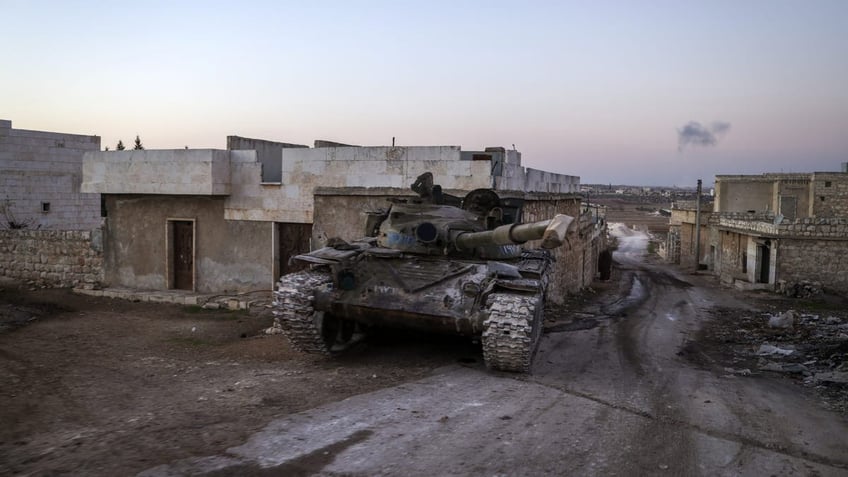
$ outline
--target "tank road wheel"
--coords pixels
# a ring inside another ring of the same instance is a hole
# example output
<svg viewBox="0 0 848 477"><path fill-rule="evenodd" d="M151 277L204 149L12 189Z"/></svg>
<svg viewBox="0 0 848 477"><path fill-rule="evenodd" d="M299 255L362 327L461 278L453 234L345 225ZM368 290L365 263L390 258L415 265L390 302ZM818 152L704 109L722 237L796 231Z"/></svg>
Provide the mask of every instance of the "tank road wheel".
<svg viewBox="0 0 848 477"><path fill-rule="evenodd" d="M323 312L313 310L314 290L331 286L332 280L329 271L307 270L282 276L275 292L274 311L275 319L295 349L303 352L328 355L342 350L352 343L355 336L355 323L339 319Z"/></svg>
<svg viewBox="0 0 848 477"><path fill-rule="evenodd" d="M483 323L482 341L484 361L489 368L497 370L515 372L529 372L533 357L536 351L541 333L541 323L542 305L541 294L529 295L502 293L492 293L487 300L489 315Z"/></svg>

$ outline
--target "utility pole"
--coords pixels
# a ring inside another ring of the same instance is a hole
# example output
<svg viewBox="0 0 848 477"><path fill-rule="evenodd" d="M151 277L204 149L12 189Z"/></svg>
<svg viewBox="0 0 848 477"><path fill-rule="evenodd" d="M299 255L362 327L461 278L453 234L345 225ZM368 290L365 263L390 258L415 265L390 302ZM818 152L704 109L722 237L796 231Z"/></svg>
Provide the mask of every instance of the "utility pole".
<svg viewBox="0 0 848 477"><path fill-rule="evenodd" d="M700 268L700 232L701 228L700 225L701 205L702 183L701 179L697 179L696 203L695 238L695 267L696 273Z"/></svg>

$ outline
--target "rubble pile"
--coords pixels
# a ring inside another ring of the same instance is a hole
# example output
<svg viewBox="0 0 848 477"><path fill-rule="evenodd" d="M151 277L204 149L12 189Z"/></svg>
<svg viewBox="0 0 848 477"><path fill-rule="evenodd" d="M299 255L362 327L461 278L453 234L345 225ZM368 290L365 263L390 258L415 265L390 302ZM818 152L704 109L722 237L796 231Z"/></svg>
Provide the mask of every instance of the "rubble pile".
<svg viewBox="0 0 848 477"><path fill-rule="evenodd" d="M804 280L793 284L785 284L781 287L781 291L785 296L793 298L808 298L817 296L823 294L822 284L819 282L808 281Z"/></svg>
<svg viewBox="0 0 848 477"><path fill-rule="evenodd" d="M705 330L707 335L730 347L730 353L725 353L722 360L726 372L741 376L760 375L779 375L794 379L819 391L830 407L848 413L848 311L836 310L819 313L788 311L765 313L761 312L749 313L726 309L717 311L718 319L709 324Z"/></svg>

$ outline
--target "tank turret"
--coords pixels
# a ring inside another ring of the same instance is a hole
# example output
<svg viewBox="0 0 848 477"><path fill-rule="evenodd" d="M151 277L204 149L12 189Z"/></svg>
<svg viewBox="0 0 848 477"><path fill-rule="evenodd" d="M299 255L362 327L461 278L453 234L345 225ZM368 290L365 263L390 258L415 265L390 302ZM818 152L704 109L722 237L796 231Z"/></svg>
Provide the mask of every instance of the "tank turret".
<svg viewBox="0 0 848 477"><path fill-rule="evenodd" d="M555 248L565 243L574 218L564 215L558 215L549 220L525 224L519 224L523 199L509 198L502 199L492 189L478 189L471 192L462 199L443 193L439 185L433 185L432 173L425 173L418 178L411 188L419 194L418 199L398 199L382 217L376 234L379 246L415 254L460 256L493 259L502 259L520 256L522 243L541 239L543 248Z"/></svg>

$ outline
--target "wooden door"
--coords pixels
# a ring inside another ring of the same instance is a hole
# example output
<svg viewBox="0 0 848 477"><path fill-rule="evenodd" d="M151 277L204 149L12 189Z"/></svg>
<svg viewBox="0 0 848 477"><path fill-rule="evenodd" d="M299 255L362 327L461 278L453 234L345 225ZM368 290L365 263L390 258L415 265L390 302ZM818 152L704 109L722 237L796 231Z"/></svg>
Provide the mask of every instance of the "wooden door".
<svg viewBox="0 0 848 477"><path fill-rule="evenodd" d="M173 289L193 290L194 280L194 269L193 262L194 258L193 241L193 222L189 221L173 221L173 228Z"/></svg>
<svg viewBox="0 0 848 477"><path fill-rule="evenodd" d="M303 223L278 223L279 250L279 266L280 274L284 275L304 269L306 265L301 262L290 262L291 257L300 254L306 253L310 251L310 241L312 233L312 225Z"/></svg>

